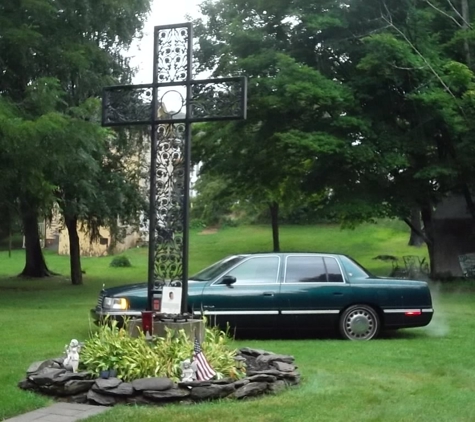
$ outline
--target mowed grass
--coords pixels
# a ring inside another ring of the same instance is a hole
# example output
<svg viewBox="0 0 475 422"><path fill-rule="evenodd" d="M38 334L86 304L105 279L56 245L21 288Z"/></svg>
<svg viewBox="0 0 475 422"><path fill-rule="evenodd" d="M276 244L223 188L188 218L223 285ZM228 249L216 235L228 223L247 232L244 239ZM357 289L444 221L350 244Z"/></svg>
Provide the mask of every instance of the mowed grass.
<svg viewBox="0 0 475 422"><path fill-rule="evenodd" d="M475 300L472 283L457 283L448 287L433 285L435 319L428 327L396 332L371 342L348 342L333 338L270 340L237 340L235 347L248 346L294 355L302 377L301 385L278 395L245 402L223 401L190 406L140 407L117 406L104 414L89 419L96 422L119 421L188 421L192 419L202 421L474 421L475 368L473 364L473 334L475 327ZM126 252L133 264L132 268L109 268L111 257L83 258L84 286L72 286L68 280L69 260L51 253L45 255L51 270L65 275L47 280L24 280L16 277L23 267L24 251L16 251L10 259L7 252L0 252L0 319L2 328L0 338L0 420L52 403L48 398L19 390L16 385L25 375L26 368L34 361L59 356L71 338L86 339L93 328L88 317L89 309L94 305L101 287L146 280L147 250L142 248ZM341 230L336 226L300 227L281 227L281 246L283 250L346 252L380 275L389 274L390 266L372 258L380 254L400 256L410 254L426 256L426 249L406 247L409 234L403 225L385 222L375 226L365 225L354 230ZM224 229L215 234L191 233L190 250L190 274L229 254L241 252L271 251L271 229L262 225Z"/></svg>

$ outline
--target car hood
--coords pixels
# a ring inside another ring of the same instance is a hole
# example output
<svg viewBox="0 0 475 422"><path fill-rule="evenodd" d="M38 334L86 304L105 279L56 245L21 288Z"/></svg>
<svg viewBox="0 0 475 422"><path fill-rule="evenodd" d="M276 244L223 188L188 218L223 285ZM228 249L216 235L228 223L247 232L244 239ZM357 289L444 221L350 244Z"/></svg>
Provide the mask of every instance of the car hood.
<svg viewBox="0 0 475 422"><path fill-rule="evenodd" d="M123 295L128 295L147 290L147 282L140 283L136 283L123 285L107 288L102 288L102 295L109 297L117 297ZM188 281L189 290L199 287L203 287L204 283L193 280Z"/></svg>

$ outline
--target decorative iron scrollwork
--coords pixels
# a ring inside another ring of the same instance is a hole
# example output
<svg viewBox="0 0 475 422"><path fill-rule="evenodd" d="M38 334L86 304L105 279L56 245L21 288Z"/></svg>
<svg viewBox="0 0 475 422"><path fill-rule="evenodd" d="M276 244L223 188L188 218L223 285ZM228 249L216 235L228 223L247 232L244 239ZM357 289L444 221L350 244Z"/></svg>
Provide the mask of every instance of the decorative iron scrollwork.
<svg viewBox="0 0 475 422"><path fill-rule="evenodd" d="M157 64L157 82L162 83L186 81L188 74L188 68L191 64L188 59L189 47L190 27L155 28L155 37L157 48L156 56Z"/></svg>
<svg viewBox="0 0 475 422"><path fill-rule="evenodd" d="M103 107L103 124L106 126L115 126L137 124L149 124L152 118L153 94L153 88L150 84L146 86L135 86L111 87L104 90Z"/></svg>
<svg viewBox="0 0 475 422"><path fill-rule="evenodd" d="M158 125L157 134L158 149L156 160L156 187L155 210L156 214L155 247L154 285L158 287L181 281L183 274L183 247L184 217L185 177L185 163L184 159L185 149L185 124L180 124Z"/></svg>
<svg viewBox="0 0 475 422"><path fill-rule="evenodd" d="M192 121L243 118L245 105L243 99L245 96L245 85L242 78L229 78L227 79L219 80L197 81L192 84L192 95L190 100L191 106L191 116Z"/></svg>

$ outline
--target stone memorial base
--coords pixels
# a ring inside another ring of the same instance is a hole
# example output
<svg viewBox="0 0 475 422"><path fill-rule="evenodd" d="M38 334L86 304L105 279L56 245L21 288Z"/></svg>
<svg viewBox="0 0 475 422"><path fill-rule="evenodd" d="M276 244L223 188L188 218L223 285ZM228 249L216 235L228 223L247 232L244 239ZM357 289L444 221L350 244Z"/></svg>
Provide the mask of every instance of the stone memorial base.
<svg viewBox="0 0 475 422"><path fill-rule="evenodd" d="M173 330L183 330L189 337L192 342L197 338L201 344L205 339L205 322L199 318L194 320L182 321L171 321L155 320L153 323L153 335L159 337L166 337L166 329ZM131 337L139 337L139 329L142 330L142 319L135 319L130 321L127 325L128 332Z"/></svg>
<svg viewBox="0 0 475 422"><path fill-rule="evenodd" d="M98 378L87 372L72 373L61 367L61 359L53 359L34 363L28 368L26 378L17 384L21 389L28 390L52 396L61 401L107 406L112 406L118 404L148 404L161 405L169 403L187 404L196 402L227 398L240 400L266 394L275 394L289 387L300 383L300 375L296 370L293 356L276 354L258 349L242 348L237 355L237 359L243 362L246 366L246 376L238 380L227 378L217 380L174 383L171 379L154 377L138 379L130 382L125 382L115 376L107 379Z"/></svg>

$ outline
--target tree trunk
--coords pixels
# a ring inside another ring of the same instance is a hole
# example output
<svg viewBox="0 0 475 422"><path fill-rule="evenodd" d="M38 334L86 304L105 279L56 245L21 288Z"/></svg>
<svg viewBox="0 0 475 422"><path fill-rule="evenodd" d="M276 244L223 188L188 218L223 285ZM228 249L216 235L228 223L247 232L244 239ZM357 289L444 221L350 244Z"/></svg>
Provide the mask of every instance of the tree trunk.
<svg viewBox="0 0 475 422"><path fill-rule="evenodd" d="M39 278L51 276L52 274L47 267L41 247L38 226L38 217L36 211L25 210L22 217L25 240L25 245L26 261L24 269L20 275L22 276Z"/></svg>
<svg viewBox="0 0 475 422"><path fill-rule="evenodd" d="M470 16L469 9L468 0L461 0L461 6L463 21L462 26L465 31L471 30L470 29ZM470 44L468 39L466 38L464 41L464 47L467 65L469 67L471 67L471 57Z"/></svg>
<svg viewBox="0 0 475 422"><path fill-rule="evenodd" d="M463 277L464 275L460 262L459 256L474 253L475 251L475 241L473 234L475 230L475 220L466 214L460 214L460 204L464 204L463 200L457 202L446 200L444 205L440 203L438 208L442 206L443 210L437 209L435 212L429 207L422 210L422 218L424 225L424 232L426 236L430 241L427 244L430 260L430 273L432 279L444 280Z"/></svg>
<svg viewBox="0 0 475 422"><path fill-rule="evenodd" d="M65 217L65 223L68 230L69 241L70 263L70 269L71 281L73 285L82 285L83 283L81 266L80 255L80 249L79 238L77 230L77 217L75 216L73 217Z"/></svg>
<svg viewBox="0 0 475 422"><path fill-rule="evenodd" d="M422 231L421 213L419 208L413 208L411 211L411 219L410 217L411 225L411 231L410 238L408 244L410 246L420 247L424 244L424 240L420 234Z"/></svg>
<svg viewBox="0 0 475 422"><path fill-rule="evenodd" d="M279 224L278 220L279 212L279 204L275 201L271 203L270 202L269 206L271 217L272 232L273 240L273 252L280 252L279 229Z"/></svg>

